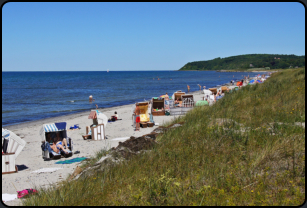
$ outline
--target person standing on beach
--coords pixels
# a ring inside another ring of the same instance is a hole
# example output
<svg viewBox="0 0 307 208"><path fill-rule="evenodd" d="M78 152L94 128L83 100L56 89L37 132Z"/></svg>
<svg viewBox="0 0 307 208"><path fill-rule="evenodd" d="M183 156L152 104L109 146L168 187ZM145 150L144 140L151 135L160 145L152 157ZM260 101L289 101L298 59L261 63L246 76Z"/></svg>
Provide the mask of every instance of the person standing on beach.
<svg viewBox="0 0 307 208"><path fill-rule="evenodd" d="M191 86L187 85L188 93L190 91L190 87Z"/></svg>
<svg viewBox="0 0 307 208"><path fill-rule="evenodd" d="M136 107L134 112L136 119L135 117L136 121L136 127L135 131L140 131L140 110L139 105L137 102Z"/></svg>
<svg viewBox="0 0 307 208"><path fill-rule="evenodd" d="M243 84L244 80L242 79L239 85L239 88L242 88L240 87L244 85Z"/></svg>
<svg viewBox="0 0 307 208"><path fill-rule="evenodd" d="M169 98L168 93L165 93L165 97L164 95L165 100L169 100Z"/></svg>

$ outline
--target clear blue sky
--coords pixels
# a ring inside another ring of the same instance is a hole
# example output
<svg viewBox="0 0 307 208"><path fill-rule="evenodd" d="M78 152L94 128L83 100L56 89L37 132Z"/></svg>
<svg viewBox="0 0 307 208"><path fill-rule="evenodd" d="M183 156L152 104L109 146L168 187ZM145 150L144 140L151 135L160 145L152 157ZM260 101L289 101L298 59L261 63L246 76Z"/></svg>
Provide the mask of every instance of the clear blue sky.
<svg viewBox="0 0 307 208"><path fill-rule="evenodd" d="M177 70L189 62L214 59L245 54L284 54L305 55L305 9L302 3L294 2L255 2L239 3L183 2L171 3L163 2L131 3L115 2L111 3L101 2L66 2L10 2L2 6L2 71L104 71L108 70L113 71L160 70Z"/></svg>

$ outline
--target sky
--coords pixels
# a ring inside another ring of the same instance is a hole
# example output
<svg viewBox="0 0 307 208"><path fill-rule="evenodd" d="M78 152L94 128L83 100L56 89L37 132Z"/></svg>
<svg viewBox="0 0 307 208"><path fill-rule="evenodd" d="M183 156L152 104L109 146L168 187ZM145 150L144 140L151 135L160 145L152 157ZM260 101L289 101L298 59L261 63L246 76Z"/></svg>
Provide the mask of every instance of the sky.
<svg viewBox="0 0 307 208"><path fill-rule="evenodd" d="M246 54L284 54L305 55L305 6L298 2L141 2L10 2L2 5L2 71L134 71L177 70L189 62L211 60L218 57L222 58Z"/></svg>

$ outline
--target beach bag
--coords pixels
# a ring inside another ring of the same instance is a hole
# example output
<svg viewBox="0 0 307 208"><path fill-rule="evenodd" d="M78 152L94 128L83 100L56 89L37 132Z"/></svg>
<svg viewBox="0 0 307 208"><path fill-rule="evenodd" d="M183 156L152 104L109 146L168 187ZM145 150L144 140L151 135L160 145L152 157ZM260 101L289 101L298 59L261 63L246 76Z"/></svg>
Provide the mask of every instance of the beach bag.
<svg viewBox="0 0 307 208"><path fill-rule="evenodd" d="M18 198L22 198L28 196L30 195L28 194L33 194L37 193L37 190L33 189L25 189L21 191L17 191L17 196Z"/></svg>

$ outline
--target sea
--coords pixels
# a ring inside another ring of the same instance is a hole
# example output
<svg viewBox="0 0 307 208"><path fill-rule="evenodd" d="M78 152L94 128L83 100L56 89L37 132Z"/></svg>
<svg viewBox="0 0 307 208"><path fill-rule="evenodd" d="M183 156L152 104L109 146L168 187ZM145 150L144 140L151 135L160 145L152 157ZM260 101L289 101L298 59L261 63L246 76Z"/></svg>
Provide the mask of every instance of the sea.
<svg viewBox="0 0 307 208"><path fill-rule="evenodd" d="M206 86L206 89L227 83L233 80L239 80L246 76L255 76L265 72L228 72L206 71L105 71L43 71L41 72L2 72L2 126L5 126L17 124L81 112L88 111L96 108L95 103L100 108L105 108L119 106L139 102L163 95L167 93L171 96L175 91L180 90L187 93L187 85L190 85L190 92L199 91L199 85ZM94 100L91 104L88 98L91 94Z"/></svg>

